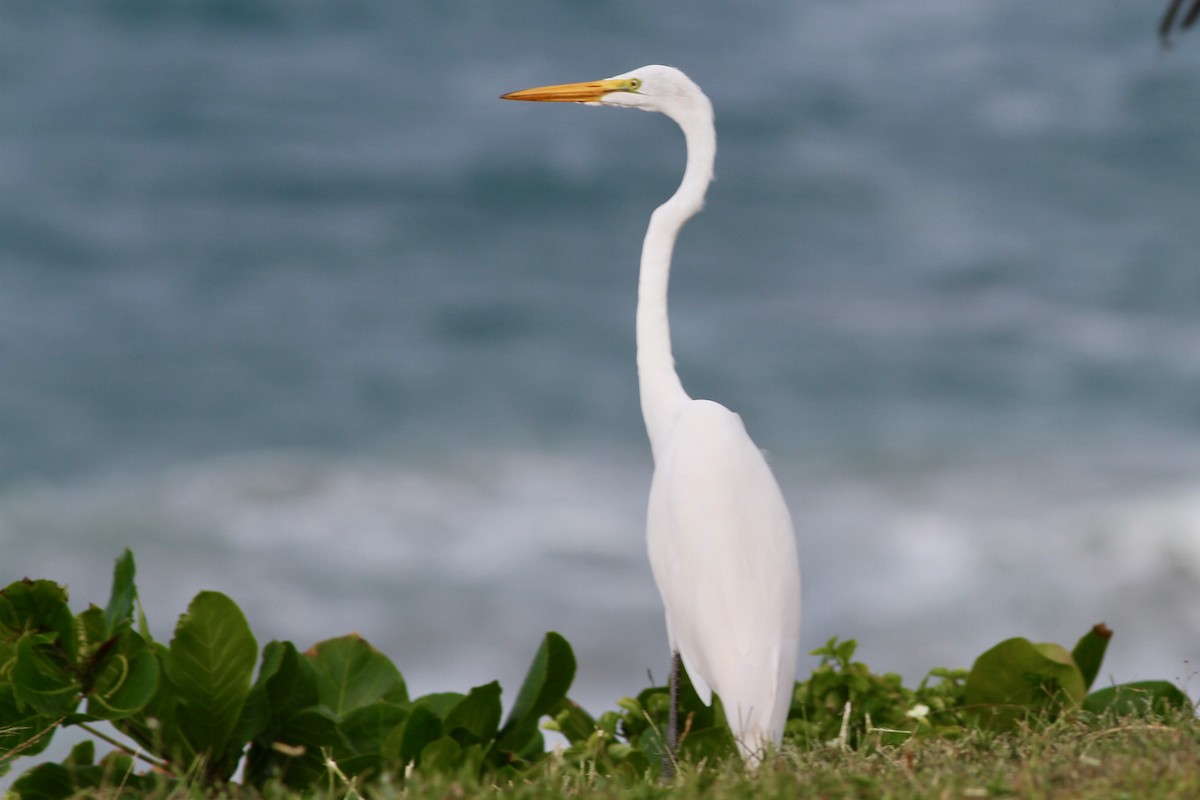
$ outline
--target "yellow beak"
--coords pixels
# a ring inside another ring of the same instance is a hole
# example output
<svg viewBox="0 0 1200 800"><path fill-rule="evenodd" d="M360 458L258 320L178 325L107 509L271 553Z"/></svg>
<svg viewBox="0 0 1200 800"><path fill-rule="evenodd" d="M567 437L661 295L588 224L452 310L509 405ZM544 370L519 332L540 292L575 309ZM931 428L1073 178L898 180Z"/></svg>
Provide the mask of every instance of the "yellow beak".
<svg viewBox="0 0 1200 800"><path fill-rule="evenodd" d="M573 102L597 102L604 96L610 93L624 90L627 85L623 80L605 80L556 85L532 88L503 94L500 99L530 101Z"/></svg>

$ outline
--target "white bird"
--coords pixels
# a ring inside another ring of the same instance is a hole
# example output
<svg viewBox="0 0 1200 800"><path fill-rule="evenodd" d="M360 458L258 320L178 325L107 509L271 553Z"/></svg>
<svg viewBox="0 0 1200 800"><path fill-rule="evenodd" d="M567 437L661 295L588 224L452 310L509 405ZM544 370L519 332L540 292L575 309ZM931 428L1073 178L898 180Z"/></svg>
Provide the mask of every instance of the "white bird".
<svg viewBox="0 0 1200 800"><path fill-rule="evenodd" d="M654 459L647 520L647 543L652 570L664 604L672 662L672 708L667 748L673 752L677 733L677 677L680 658L701 700L710 705L713 691L720 697L741 756L757 765L768 747L779 744L793 695L801 613L800 576L793 526L782 493L765 459L747 433L740 417L716 402L693 399L684 391L674 365L667 313L668 280L675 239L683 225L700 210L713 175L716 139L711 102L695 83L676 68L652 65L604 80L534 88L502 95L509 100L560 101L658 111L673 119L683 131L687 148L686 169L678 190L652 213L642 249L636 318L637 358L641 405Z"/></svg>

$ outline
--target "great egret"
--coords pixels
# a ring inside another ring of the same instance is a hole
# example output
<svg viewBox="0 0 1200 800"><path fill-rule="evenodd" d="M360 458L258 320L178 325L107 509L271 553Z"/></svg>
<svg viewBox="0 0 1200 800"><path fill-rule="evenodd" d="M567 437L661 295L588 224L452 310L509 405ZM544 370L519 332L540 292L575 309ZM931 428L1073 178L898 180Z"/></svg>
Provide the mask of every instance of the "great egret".
<svg viewBox="0 0 1200 800"><path fill-rule="evenodd" d="M1164 44L1168 44L1177 17L1187 0L1171 0L1169 5L1160 23L1159 33ZM1200 17L1200 0L1191 0L1191 4L1179 26L1180 30L1185 30L1193 26Z"/></svg>
<svg viewBox="0 0 1200 800"><path fill-rule="evenodd" d="M684 391L673 362L667 311L667 291L672 252L679 229L701 209L713 172L716 144L712 105L700 88L677 68L653 65L600 81L540 87L502 95L511 100L574 102L661 112L675 121L684 133L687 149L686 169L678 190L652 213L642 249L636 319L637 359L641 405L655 463L647 517L647 543L653 573L663 601L671 653L671 715L667 748L673 752L677 735L677 689L680 658L699 696L709 705L713 691L721 698L729 724L742 756L757 765L768 745L779 744L793 694L800 625L800 576L793 527L785 501L765 458L747 434L740 417L716 402L693 399Z"/></svg>

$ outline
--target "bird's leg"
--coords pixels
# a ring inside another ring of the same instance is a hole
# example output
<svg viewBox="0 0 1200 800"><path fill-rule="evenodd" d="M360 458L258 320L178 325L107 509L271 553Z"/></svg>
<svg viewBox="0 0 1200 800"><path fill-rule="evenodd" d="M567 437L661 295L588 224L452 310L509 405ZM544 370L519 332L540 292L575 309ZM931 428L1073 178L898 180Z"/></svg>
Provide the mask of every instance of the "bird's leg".
<svg viewBox="0 0 1200 800"><path fill-rule="evenodd" d="M677 651L672 653L672 658L668 681L669 695L669 710L666 737L666 751L663 756L663 779L670 778L673 773L678 746L678 726L679 684L681 665L681 657Z"/></svg>

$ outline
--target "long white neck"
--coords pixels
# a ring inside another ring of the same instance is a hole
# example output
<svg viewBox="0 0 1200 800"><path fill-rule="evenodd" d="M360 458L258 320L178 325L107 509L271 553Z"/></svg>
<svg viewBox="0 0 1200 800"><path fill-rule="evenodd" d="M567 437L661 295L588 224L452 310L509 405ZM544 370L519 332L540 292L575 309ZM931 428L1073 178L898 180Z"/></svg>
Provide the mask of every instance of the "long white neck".
<svg viewBox="0 0 1200 800"><path fill-rule="evenodd" d="M693 115L677 120L686 135L687 163L681 184L671 198L653 212L644 241L641 259L636 323L637 359L642 410L652 450L657 458L681 408L690 399L684 390L674 366L669 328L667 298L671 260L677 234L686 222L702 208L706 191L713 177L716 143L711 108L704 97L703 108Z"/></svg>

